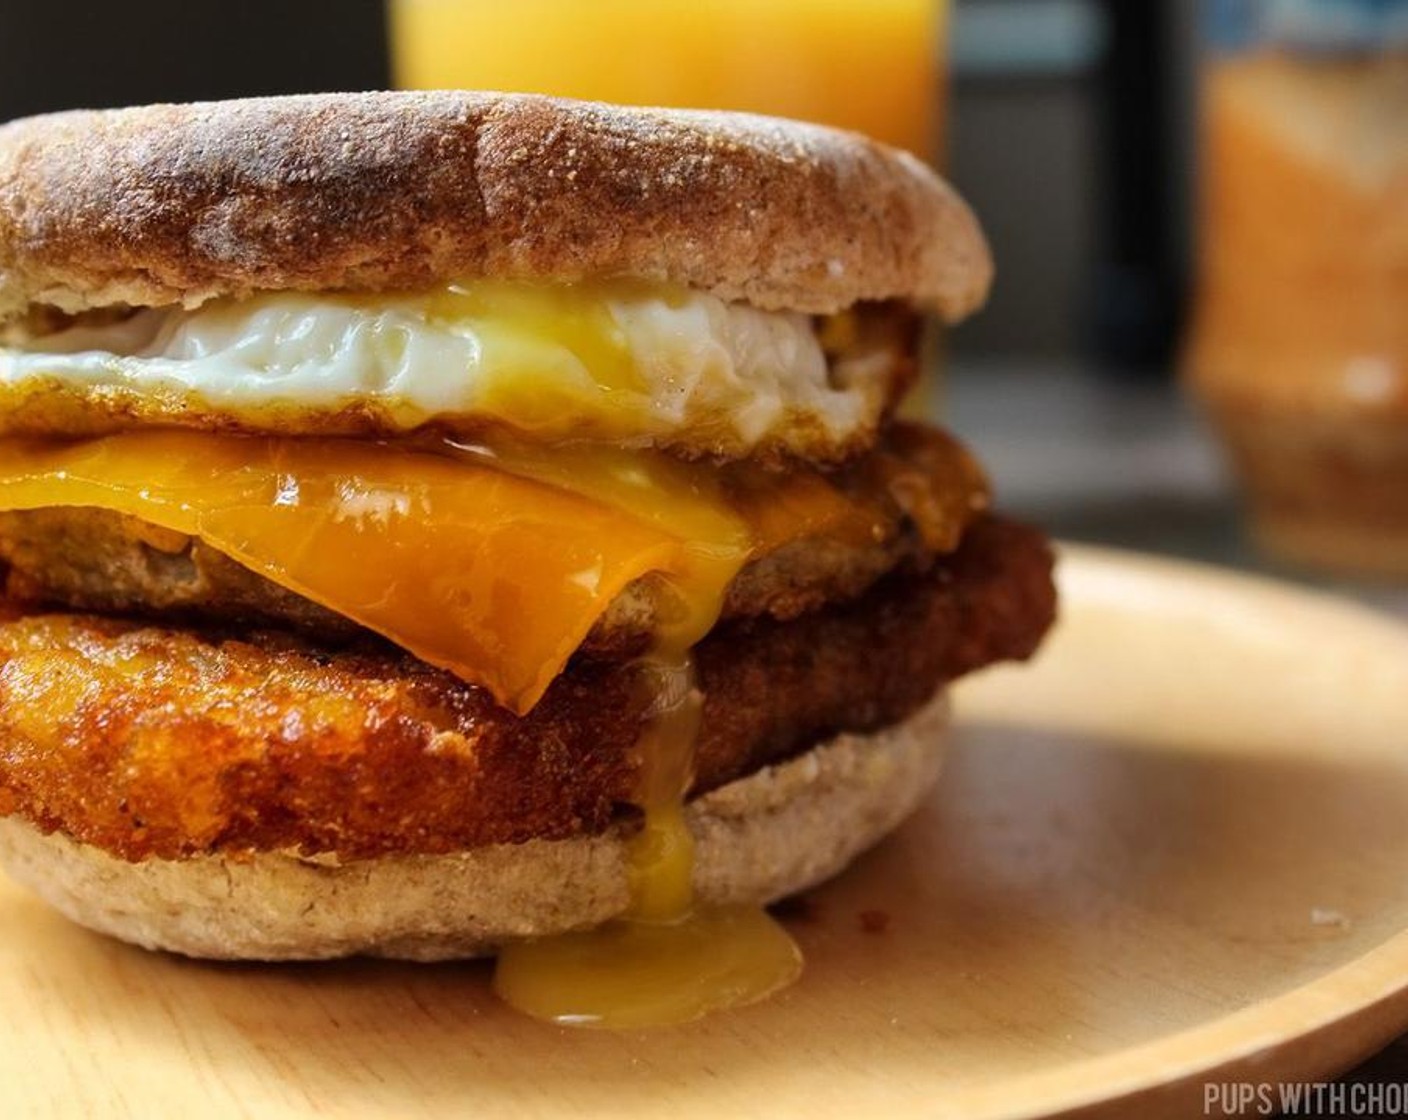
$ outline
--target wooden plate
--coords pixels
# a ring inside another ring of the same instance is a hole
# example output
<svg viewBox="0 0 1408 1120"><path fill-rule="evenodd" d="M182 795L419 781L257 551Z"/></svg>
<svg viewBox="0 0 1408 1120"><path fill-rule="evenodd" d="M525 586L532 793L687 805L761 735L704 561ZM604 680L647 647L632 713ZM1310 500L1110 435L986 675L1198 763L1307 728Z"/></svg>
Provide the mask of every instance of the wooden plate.
<svg viewBox="0 0 1408 1120"><path fill-rule="evenodd" d="M789 918L810 962L802 982L773 1001L691 1026L636 1035L561 1031L512 1015L489 996L484 965L421 967L358 962L318 967L209 966L145 953L72 928L14 886L0 882L0 1070L5 1115L353 1116L584 1115L697 1117L1036 1116L1079 1110L1144 1116L1201 1114L1204 1081L1316 1079L1348 1066L1408 1025L1408 630L1343 603L1230 573L1071 547L1063 562L1064 622L1035 668L992 671L959 690L961 725L941 791L901 832Z"/></svg>

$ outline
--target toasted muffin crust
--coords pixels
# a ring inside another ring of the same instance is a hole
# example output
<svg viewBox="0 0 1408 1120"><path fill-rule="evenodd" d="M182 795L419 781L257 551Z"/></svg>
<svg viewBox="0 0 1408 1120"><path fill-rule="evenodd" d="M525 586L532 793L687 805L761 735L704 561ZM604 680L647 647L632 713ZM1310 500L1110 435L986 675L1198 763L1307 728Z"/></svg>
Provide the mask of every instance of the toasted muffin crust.
<svg viewBox="0 0 1408 1120"><path fill-rule="evenodd" d="M553 283L615 276L676 283L765 308L831 313L862 300L902 299L954 320L982 302L992 273L987 248L971 212L953 190L917 159L851 133L743 114L621 107L516 94L442 91L333 94L64 113L25 119L0 127L0 320L38 303L71 312L111 305L187 304L263 290L410 289L467 276L499 276Z"/></svg>

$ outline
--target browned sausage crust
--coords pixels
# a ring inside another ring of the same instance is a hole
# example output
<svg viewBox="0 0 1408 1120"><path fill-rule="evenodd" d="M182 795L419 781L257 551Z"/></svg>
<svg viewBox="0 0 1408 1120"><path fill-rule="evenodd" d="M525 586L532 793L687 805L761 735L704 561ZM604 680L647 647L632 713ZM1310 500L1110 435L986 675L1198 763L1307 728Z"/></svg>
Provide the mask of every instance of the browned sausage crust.
<svg viewBox="0 0 1408 1120"><path fill-rule="evenodd" d="M106 511L81 507L0 513L0 561L9 566L4 590L12 600L107 613L132 613L182 622L196 620L293 628L319 641L343 641L361 632L357 624L266 579L197 540ZM784 620L838 599L855 597L895 567L923 568L938 553L951 551L964 527L987 506L987 488L979 466L951 437L923 425L895 424L876 451L830 476L875 531L865 536L806 535L756 557L735 577L724 606L724 617L770 616ZM637 653L655 627L662 589L656 577L648 576L631 585L612 603L587 639L586 648L603 657Z"/></svg>

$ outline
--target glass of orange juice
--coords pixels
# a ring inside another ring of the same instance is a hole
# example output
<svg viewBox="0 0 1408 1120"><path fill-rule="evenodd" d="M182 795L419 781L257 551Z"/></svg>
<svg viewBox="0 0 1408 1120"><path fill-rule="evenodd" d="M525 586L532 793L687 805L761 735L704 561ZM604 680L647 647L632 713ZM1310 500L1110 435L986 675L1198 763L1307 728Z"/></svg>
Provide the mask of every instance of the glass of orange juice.
<svg viewBox="0 0 1408 1120"><path fill-rule="evenodd" d="M734 109L805 119L856 130L930 158L938 149L940 47L945 28L945 0L516 0L389 0L394 77L401 88L474 88L532 92L629 104Z"/></svg>
<svg viewBox="0 0 1408 1120"><path fill-rule="evenodd" d="M1203 80L1201 210L1198 281L1185 374L1220 436L1245 493L1254 537L1282 559L1339 573L1408 579L1408 0L1216 0L1208 5L1210 47Z"/></svg>

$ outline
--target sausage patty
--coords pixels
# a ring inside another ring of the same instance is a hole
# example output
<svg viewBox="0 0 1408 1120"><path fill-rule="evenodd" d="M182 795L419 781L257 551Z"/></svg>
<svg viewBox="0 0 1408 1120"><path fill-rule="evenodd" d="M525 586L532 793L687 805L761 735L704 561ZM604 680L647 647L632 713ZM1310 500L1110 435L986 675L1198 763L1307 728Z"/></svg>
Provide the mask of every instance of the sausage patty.
<svg viewBox="0 0 1408 1120"><path fill-rule="evenodd" d="M89 508L50 508L0 513L0 560L9 566L5 590L12 600L99 612L295 629L321 642L342 642L362 633L357 624L262 577L200 541L114 512ZM829 602L859 595L885 574L899 567L920 568L955 546L964 528L987 507L988 496L981 470L959 443L937 430L919 425L895 424L875 451L828 477L872 532L837 536L822 530L793 539L757 556L742 569L728 590L723 616L791 618ZM586 648L602 656L637 653L656 628L657 615L674 604L656 576L649 574L630 585L611 603L586 640Z"/></svg>

